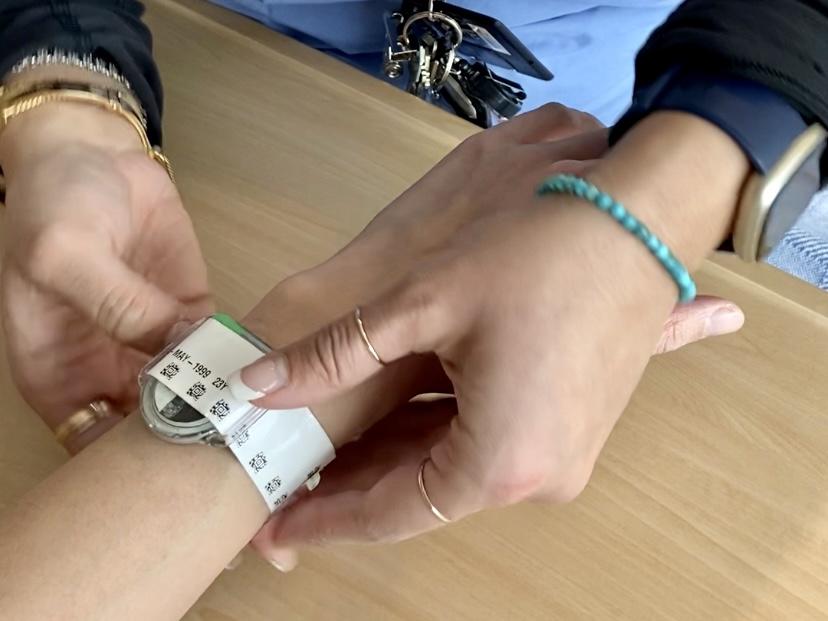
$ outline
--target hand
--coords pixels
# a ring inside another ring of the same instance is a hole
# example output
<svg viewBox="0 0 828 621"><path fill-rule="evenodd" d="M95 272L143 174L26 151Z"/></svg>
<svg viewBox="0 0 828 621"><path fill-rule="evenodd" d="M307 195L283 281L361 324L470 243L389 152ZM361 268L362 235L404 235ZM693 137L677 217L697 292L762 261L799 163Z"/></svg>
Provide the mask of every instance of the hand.
<svg viewBox="0 0 828 621"><path fill-rule="evenodd" d="M599 452L654 349L667 350L691 339L738 329L744 317L732 304L708 299L678 309L665 325L677 291L650 256L602 213L567 198L536 200L533 190L546 175L572 168L565 160L597 158L606 146L601 134L550 136L560 109L546 107L467 141L381 214L348 248L312 273L335 273L345 263L373 345L390 365L383 369L367 352L350 312L323 330L246 369L241 377L250 388L267 394L257 404L277 408L328 399L416 354L436 353L457 396L458 415L450 426L453 403L411 406L379 424L331 464L319 490L275 517L257 538L257 545L271 557L275 546L304 542L399 540L440 525L423 504L416 487L417 468L423 456L431 456L424 474L431 499L454 520L484 508L539 497L562 502L575 496L584 487ZM620 197L635 197L639 215L667 240L694 267L725 232L728 207L741 179L716 180L710 188L716 198L689 213L696 235L688 242L658 224L672 213L641 190L640 173L634 183L605 186ZM674 134L696 133L737 177L742 169L739 151L682 118ZM636 165L651 166L648 148ZM429 416L407 416L411 409L430 411ZM619 171L618 157L631 158L629 148L611 161ZM613 177L596 164L593 174ZM312 290L310 274L299 278Z"/></svg>
<svg viewBox="0 0 828 621"><path fill-rule="evenodd" d="M6 241L2 277L2 315L8 354L14 378L23 396L53 429L72 412L97 399L105 398L126 413L135 406L137 372L149 356L163 344L169 330L180 320L191 320L211 312L204 262L190 221L177 192L162 167L147 157L131 127L113 114L85 105L35 109L13 120L1 138L0 157L7 179Z"/></svg>

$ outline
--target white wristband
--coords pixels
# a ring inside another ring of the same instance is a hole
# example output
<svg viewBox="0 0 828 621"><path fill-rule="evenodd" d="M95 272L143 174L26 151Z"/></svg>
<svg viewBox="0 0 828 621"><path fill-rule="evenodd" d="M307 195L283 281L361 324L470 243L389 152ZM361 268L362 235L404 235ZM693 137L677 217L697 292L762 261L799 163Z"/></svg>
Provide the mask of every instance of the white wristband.
<svg viewBox="0 0 828 621"><path fill-rule="evenodd" d="M334 446L309 408L286 410L266 410L234 398L226 382L230 374L263 356L267 350L266 346L236 323L224 316L215 316L207 319L181 341L168 348L147 367L142 378L142 413L152 429L166 439L178 442L202 442L227 445L253 481L271 511L277 510L303 483L312 489L317 484L319 471L335 458ZM187 418L169 424L170 418L189 406L209 421L209 425L202 419L192 423L192 428L209 429L211 433L187 435ZM168 432L170 426L175 427L175 433Z"/></svg>

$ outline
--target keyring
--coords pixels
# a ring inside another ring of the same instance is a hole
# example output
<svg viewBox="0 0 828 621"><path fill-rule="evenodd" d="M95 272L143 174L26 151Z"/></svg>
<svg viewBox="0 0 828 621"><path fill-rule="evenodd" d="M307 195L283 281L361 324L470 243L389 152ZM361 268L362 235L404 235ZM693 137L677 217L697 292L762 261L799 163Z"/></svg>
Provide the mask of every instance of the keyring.
<svg viewBox="0 0 828 621"><path fill-rule="evenodd" d="M407 48L410 44L408 36L408 31L413 23L426 19L430 21L439 21L448 25L454 32L456 39L452 46L452 51L457 49L461 44L463 40L463 33L460 24L454 19L442 13L431 10L427 10L414 14L407 19L403 26L400 39Z"/></svg>

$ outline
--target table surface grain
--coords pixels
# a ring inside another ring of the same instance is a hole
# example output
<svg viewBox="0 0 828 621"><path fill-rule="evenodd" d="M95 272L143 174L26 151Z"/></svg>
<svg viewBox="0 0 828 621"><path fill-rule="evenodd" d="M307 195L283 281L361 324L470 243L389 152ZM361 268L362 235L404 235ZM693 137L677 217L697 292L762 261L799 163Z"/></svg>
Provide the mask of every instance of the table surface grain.
<svg viewBox="0 0 828 621"><path fill-rule="evenodd" d="M249 553L240 567L221 576L186 616L187 621L340 620L370 621L552 619L772 621L828 619L828 297L766 266L744 266L721 256L705 266L700 276L701 290L729 296L743 306L749 318L743 332L654 360L601 458L589 487L575 503L561 507L526 505L484 514L417 540L393 546L304 550L300 568L284 577ZM326 258L360 230L369 219L474 128L403 93L242 18L195 0L152 0L148 16L167 93L166 143L210 266L211 282L223 309L240 315L281 278ZM8 432L0 435L0 508L8 506L66 459L45 428L16 395L4 361L0 369L1 423Z"/></svg>

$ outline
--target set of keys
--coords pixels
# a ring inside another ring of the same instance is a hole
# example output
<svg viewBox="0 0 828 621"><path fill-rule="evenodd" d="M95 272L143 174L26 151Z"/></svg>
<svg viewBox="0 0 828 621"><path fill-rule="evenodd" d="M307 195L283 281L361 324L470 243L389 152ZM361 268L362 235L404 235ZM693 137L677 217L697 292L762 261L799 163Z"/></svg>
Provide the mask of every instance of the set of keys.
<svg viewBox="0 0 828 621"><path fill-rule="evenodd" d="M420 97L426 98L439 91L449 78L456 59L456 52L463 40L463 33L458 21L444 14L433 10L434 0L429 0L428 10L415 13L406 18L403 13L393 13L387 23L389 44L386 53L384 69L387 76L394 78L400 77L404 72L404 65L407 65L408 91ZM391 32L390 28L396 22L396 32Z"/></svg>
<svg viewBox="0 0 828 621"><path fill-rule="evenodd" d="M542 79L551 79L551 73L499 22L489 17L444 2L407 0L399 11L386 16L387 43L382 71L388 78L401 81L408 92L431 103L444 101L459 115L485 128L519 113L526 94L521 85L495 74L481 56L491 60L507 59L506 64L515 68L515 60L527 66Z"/></svg>

